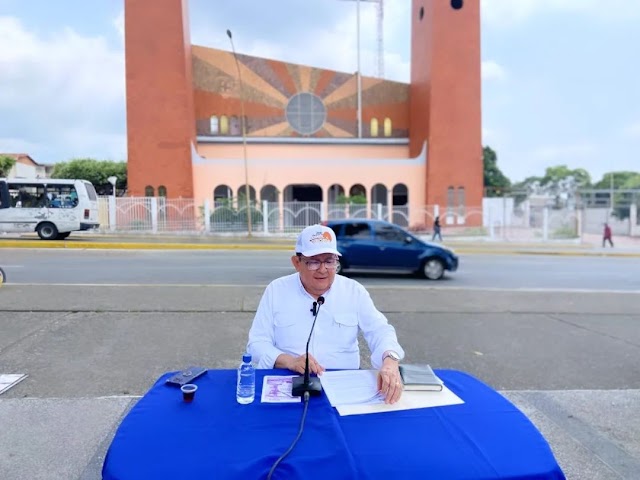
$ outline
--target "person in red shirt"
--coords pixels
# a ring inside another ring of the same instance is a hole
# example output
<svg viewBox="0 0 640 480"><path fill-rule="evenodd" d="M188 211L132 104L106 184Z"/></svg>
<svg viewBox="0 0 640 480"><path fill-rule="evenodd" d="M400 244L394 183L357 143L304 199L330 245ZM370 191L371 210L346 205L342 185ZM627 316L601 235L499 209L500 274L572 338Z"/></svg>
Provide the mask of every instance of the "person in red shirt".
<svg viewBox="0 0 640 480"><path fill-rule="evenodd" d="M606 243L607 240L612 248L613 248L614 245L612 239L612 231L610 226L606 223L604 224L603 243L603 248L605 247Z"/></svg>

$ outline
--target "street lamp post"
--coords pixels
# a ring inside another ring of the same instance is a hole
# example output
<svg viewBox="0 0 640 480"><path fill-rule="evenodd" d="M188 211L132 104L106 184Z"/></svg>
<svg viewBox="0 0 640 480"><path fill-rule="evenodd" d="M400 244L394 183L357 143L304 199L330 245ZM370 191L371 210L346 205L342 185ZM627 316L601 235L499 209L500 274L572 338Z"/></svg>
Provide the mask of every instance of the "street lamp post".
<svg viewBox="0 0 640 480"><path fill-rule="evenodd" d="M247 215L247 221L248 237L252 236L251 214L250 201L250 194L248 178L248 163L247 154L246 131L246 123L244 101L244 86L242 80L240 68L233 41L232 33L228 28L226 32L229 38L237 70L238 78L240 89L241 119L241 123L243 147L244 173L245 175L245 191Z"/></svg>
<svg viewBox="0 0 640 480"><path fill-rule="evenodd" d="M116 190L117 176L109 176L107 179L112 186L112 194L111 199L109 203L109 222L110 228L113 232L116 227Z"/></svg>
<svg viewBox="0 0 640 480"><path fill-rule="evenodd" d="M614 213L614 175L612 171L610 174L610 205L609 216L612 217Z"/></svg>

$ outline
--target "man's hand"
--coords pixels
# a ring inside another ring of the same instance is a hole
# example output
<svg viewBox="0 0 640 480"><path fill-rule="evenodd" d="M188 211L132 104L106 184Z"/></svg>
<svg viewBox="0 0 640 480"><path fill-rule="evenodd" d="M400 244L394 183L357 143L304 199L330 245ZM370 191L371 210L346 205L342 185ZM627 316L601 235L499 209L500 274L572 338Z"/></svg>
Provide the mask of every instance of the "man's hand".
<svg viewBox="0 0 640 480"><path fill-rule="evenodd" d="M282 354L277 357L274 367L279 368L285 368L303 375L305 370L306 356L304 354L297 357L287 354ZM312 355L309 355L309 371L314 374L321 375L326 369L316 361Z"/></svg>
<svg viewBox="0 0 640 480"><path fill-rule="evenodd" d="M403 387L398 367L399 365L397 361L390 358L386 358L378 373L378 389L385 397L385 403L390 404L396 403L400 398L403 391Z"/></svg>

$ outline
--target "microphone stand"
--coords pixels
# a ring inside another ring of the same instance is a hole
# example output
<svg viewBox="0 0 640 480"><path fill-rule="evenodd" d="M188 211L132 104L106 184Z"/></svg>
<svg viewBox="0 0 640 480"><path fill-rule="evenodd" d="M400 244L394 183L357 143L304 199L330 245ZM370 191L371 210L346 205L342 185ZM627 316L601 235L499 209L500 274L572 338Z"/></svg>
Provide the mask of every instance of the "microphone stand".
<svg viewBox="0 0 640 480"><path fill-rule="evenodd" d="M322 304L324 303L324 297L320 296L313 304L312 313L313 311L314 317L312 327L306 345L306 349L305 370L304 375L295 377L292 380L292 396L303 396L307 392L312 396L317 396L321 394L322 390L320 379L317 377L310 377L309 360L309 346L314 327Z"/></svg>

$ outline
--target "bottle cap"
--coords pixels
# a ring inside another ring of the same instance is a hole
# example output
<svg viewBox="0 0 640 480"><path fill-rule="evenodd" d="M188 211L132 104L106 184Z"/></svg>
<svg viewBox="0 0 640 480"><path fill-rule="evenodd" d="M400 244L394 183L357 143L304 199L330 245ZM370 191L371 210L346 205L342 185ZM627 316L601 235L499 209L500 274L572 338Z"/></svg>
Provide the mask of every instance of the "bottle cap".
<svg viewBox="0 0 640 480"><path fill-rule="evenodd" d="M246 363L251 363L252 359L252 357L250 353L244 353L243 356L243 362Z"/></svg>

